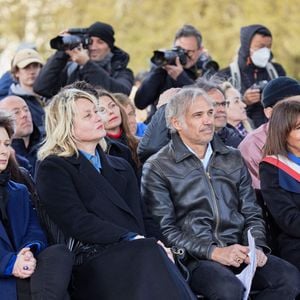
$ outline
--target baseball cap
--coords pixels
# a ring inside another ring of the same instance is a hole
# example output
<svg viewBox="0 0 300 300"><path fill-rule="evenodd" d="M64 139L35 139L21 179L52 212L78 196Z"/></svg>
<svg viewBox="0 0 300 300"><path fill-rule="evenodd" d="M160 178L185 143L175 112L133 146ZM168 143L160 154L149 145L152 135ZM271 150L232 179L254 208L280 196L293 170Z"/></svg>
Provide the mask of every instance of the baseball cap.
<svg viewBox="0 0 300 300"><path fill-rule="evenodd" d="M24 68L30 64L33 63L38 63L42 65L43 65L43 62L41 57L37 51L27 48L29 49L23 49L18 51L15 55L12 61L12 67Z"/></svg>

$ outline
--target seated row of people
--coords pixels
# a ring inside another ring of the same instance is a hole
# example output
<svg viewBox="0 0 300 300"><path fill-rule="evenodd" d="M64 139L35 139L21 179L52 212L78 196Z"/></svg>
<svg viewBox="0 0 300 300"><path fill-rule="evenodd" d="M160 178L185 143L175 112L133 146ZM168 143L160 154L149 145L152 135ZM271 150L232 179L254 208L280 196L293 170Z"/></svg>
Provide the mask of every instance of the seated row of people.
<svg viewBox="0 0 300 300"><path fill-rule="evenodd" d="M172 130L171 139L165 147L147 161L144 167L142 182L142 201L137 179L130 165L120 158L105 155L99 144L104 140L106 121L121 137L124 132L121 124L128 121L122 115L122 108L111 94L104 91L98 91L82 83L67 86L53 98L46 108L46 139L39 152L40 161L36 176L39 203L38 208L47 219L45 223L58 229L47 231L51 241L59 240L69 246L75 256L65 269L73 268L72 286L70 290L73 299L98 299L102 297L109 299L117 299L127 291L127 299L161 298L168 299L193 299L194 295L166 254L173 257L168 246L186 253L184 262L191 276L190 286L195 293L214 299L215 290L219 290L224 299L242 299L244 292L244 286L230 275L243 269L249 261L246 233L250 227L257 245L257 274L254 278L253 287L259 295L276 299L293 299L299 291L299 272L286 262L270 255L265 239L264 225L260 210L255 201L247 168L237 151L226 147L215 132L215 126L219 133L226 125L226 102L222 88L211 82L203 82L203 90L196 86L173 91L174 95L161 106L166 114L165 129L168 140L168 127ZM207 177L201 175L201 170L208 174L206 185L198 191L184 186L193 182L191 175L200 184ZM235 288L225 290L219 288L225 271L228 282ZM261 278L266 275L277 290L266 286L261 290ZM180 164L187 164L187 158L194 162L186 172L180 168ZM193 201L205 202L203 211L198 211ZM269 274L281 268L281 278ZM203 274L214 272L214 282ZM228 206L234 214L230 217L225 215ZM183 195L184 191L194 193L193 197ZM206 215L195 219L195 212ZM161 281L161 288L155 290L158 281ZM162 154L170 148L168 158ZM218 155L222 161L212 162ZM213 261L218 262L218 268L212 271L216 266ZM65 277L68 283L70 270ZM147 277L148 285L143 285ZM227 198L228 194L237 196ZM229 229L231 238L226 234ZM149 274L154 274L149 281ZM158 246L156 241L162 239ZM193 246L197 240L198 247ZM157 276L162 273L163 279ZM194 221L198 224L195 228Z"/></svg>

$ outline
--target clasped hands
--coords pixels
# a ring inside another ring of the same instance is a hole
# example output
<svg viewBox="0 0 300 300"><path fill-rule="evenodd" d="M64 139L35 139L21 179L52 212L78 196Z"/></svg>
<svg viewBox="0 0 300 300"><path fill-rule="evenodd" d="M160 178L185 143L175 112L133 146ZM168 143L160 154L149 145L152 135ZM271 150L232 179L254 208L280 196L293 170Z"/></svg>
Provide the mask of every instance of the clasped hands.
<svg viewBox="0 0 300 300"><path fill-rule="evenodd" d="M30 249L31 248L25 248L21 249L17 256L17 258L14 265L12 274L16 277L23 279L30 277L34 272L36 267L36 260L33 255L33 254Z"/></svg>
<svg viewBox="0 0 300 300"><path fill-rule="evenodd" d="M212 252L211 259L224 265L229 266L239 267L240 265L244 263L249 264L250 262L250 257L248 256L249 250L248 246L244 246L237 244L221 248L219 247L215 247ZM257 267L262 267L266 264L267 260L267 257L262 250L258 249L256 249L256 257Z"/></svg>

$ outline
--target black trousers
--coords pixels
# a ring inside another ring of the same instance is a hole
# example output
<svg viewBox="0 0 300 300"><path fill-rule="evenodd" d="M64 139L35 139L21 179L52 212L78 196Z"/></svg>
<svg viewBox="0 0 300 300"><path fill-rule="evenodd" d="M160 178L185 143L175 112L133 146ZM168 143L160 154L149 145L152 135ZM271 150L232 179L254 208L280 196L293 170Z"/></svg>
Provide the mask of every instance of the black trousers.
<svg viewBox="0 0 300 300"><path fill-rule="evenodd" d="M300 274L296 267L281 259L275 256L269 255L267 263L262 267L257 268L252 284L252 288L255 292L255 295L251 296L252 299L267 300L294 300L300 290ZM244 291L244 287L241 282L236 276L232 269L213 261L206 260L198 261L198 267L192 272L191 281L191 286L194 291L205 296L207 298L213 300L222 299L227 300L238 300L242 299Z"/></svg>
<svg viewBox="0 0 300 300"><path fill-rule="evenodd" d="M59 244L48 247L37 256L37 267L34 273L31 277L30 284L31 282L31 290L32 300L69 300L68 288L71 278L74 259L74 255L69 251L65 245Z"/></svg>

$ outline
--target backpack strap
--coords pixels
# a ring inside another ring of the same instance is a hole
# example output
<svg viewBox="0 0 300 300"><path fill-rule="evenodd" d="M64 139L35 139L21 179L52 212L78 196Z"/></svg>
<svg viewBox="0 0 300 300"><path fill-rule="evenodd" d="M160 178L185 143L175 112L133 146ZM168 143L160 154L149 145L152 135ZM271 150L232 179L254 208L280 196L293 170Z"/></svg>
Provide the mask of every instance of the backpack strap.
<svg viewBox="0 0 300 300"><path fill-rule="evenodd" d="M266 69L270 78L270 79L274 79L279 77L278 73L274 66L271 62L268 62L266 66Z"/></svg>

